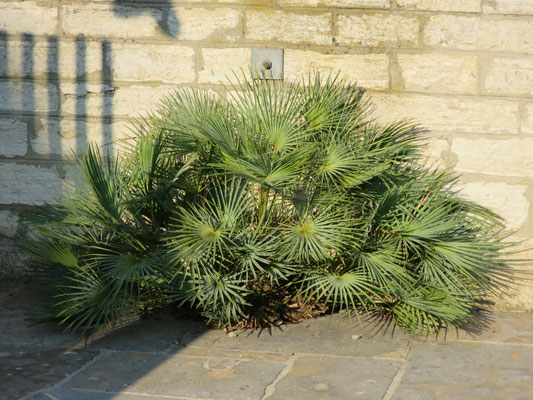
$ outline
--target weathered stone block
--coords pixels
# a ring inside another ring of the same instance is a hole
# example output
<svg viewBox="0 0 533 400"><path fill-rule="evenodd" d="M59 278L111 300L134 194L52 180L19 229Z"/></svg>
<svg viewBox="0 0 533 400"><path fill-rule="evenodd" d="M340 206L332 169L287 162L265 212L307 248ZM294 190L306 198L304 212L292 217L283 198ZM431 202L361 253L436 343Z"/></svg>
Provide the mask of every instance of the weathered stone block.
<svg viewBox="0 0 533 400"><path fill-rule="evenodd" d="M121 117L134 117L142 115L146 115L146 111L153 111L161 98L175 88L174 86L147 86L135 85L124 87L114 88L98 85L84 85L81 90L78 85L72 85L71 91L64 90L65 94L62 105L62 111L63 115L78 116L87 115L95 117L101 117L111 115Z"/></svg>
<svg viewBox="0 0 533 400"><path fill-rule="evenodd" d="M455 138L452 142L451 151L456 154L458 160L455 168L458 172L481 173L491 175L519 177L529 177L533 176L533 139L521 139L517 138L500 140L459 138Z"/></svg>
<svg viewBox="0 0 533 400"><path fill-rule="evenodd" d="M462 98L416 95L396 95L377 93L372 93L372 99L376 109L376 115L383 121L391 122L403 119L411 119L436 132L501 133L515 134L519 132L519 112L518 103L509 100L491 99Z"/></svg>
<svg viewBox="0 0 533 400"><path fill-rule="evenodd" d="M18 222L19 218L17 213L7 210L0 210L0 235L11 237L15 236L18 228Z"/></svg>
<svg viewBox="0 0 533 400"><path fill-rule="evenodd" d="M109 54L113 49L109 42L101 40L91 40L80 37L75 39L65 38L60 41L59 48L59 65L58 74L61 78L78 79L78 81L102 81L102 71L107 67L104 60L109 58Z"/></svg>
<svg viewBox="0 0 533 400"><path fill-rule="evenodd" d="M485 77L484 86L487 93L495 94L516 95L533 95L533 58L494 58L488 65Z"/></svg>
<svg viewBox="0 0 533 400"><path fill-rule="evenodd" d="M0 36L0 54L3 59L0 63L0 76L14 78L22 77L45 78L48 67L47 63L48 47L46 41L36 38L21 40L18 39L19 35L8 35L4 41Z"/></svg>
<svg viewBox="0 0 533 400"><path fill-rule="evenodd" d="M332 44L332 38L331 13L309 14L304 14L280 11L273 11L255 10L249 9L246 14L245 36L247 40L252 40L268 42L278 42L320 44Z"/></svg>
<svg viewBox="0 0 533 400"><path fill-rule="evenodd" d="M357 8L378 8L383 9L390 8L390 0L277 0L277 4L284 6L292 6L313 7L317 6L326 7Z"/></svg>
<svg viewBox="0 0 533 400"><path fill-rule="evenodd" d="M430 46L455 49L528 53L533 53L533 20L520 19L511 17L503 18L481 18L474 16L434 15L429 20L424 30L423 39L424 43Z"/></svg>
<svg viewBox="0 0 533 400"><path fill-rule="evenodd" d="M9 118L0 118L0 156L8 157L21 156L26 155L27 145L27 138L28 134L27 129L27 124L14 118Z"/></svg>
<svg viewBox="0 0 533 400"><path fill-rule="evenodd" d="M57 5L54 3L47 3L43 1L23 1L17 2L9 1L0 3L0 30L4 30L10 34L18 33L33 34L53 34L57 32Z"/></svg>
<svg viewBox="0 0 533 400"><path fill-rule="evenodd" d="M160 45L146 44L126 43L122 44L113 45L109 52L111 56L111 67L114 80L139 81L154 81L180 83L191 83L195 78L195 54L193 49L189 47L174 45Z"/></svg>
<svg viewBox="0 0 533 400"><path fill-rule="evenodd" d="M525 115L522 117L521 132L524 133L533 134L533 103L531 103L526 105Z"/></svg>
<svg viewBox="0 0 533 400"><path fill-rule="evenodd" d="M251 49L247 48L229 48L223 49L209 48L205 48L201 50L202 52L203 64L198 73L198 83L208 83L215 84L233 82L235 79L232 72L239 74L241 69L248 76L251 63Z"/></svg>
<svg viewBox="0 0 533 400"><path fill-rule="evenodd" d="M507 228L515 230L520 228L528 218L529 202L525 195L527 188L525 185L514 185L501 182L472 182L470 183L464 183L460 184L461 193L465 198L475 201L497 213L505 219Z"/></svg>
<svg viewBox="0 0 533 400"><path fill-rule="evenodd" d="M0 75L10 77L25 77L37 79L54 79L58 76L62 78L72 78L83 77L83 79L100 79L100 73L103 69L102 60L102 41L89 40L82 38L73 39L69 38L58 39L56 35L46 37L37 37L30 39L21 40L10 37L5 41L0 40L0 53L7 59L0 64Z"/></svg>
<svg viewBox="0 0 533 400"><path fill-rule="evenodd" d="M414 17L409 17L391 14L372 13L372 14L338 15L338 33L335 38L338 43L349 45L372 46L415 46L418 42L420 23L418 19Z"/></svg>
<svg viewBox="0 0 533 400"><path fill-rule="evenodd" d="M0 186L2 189L0 192L0 204L8 205L13 204L42 205L52 203L63 190L63 182L60 180L55 166L45 165L34 165L11 162L0 163Z"/></svg>
<svg viewBox="0 0 533 400"><path fill-rule="evenodd" d="M58 109L59 99L58 91L56 85L33 82L29 81L4 81L0 82L0 110L5 111L45 112L50 111L55 111Z"/></svg>
<svg viewBox="0 0 533 400"><path fill-rule="evenodd" d="M314 70L329 73L341 72L343 76L363 87L377 89L385 89L389 87L389 60L387 54L368 54L364 55L358 54L325 54L312 51L286 49L285 52L285 75L286 79L300 79Z"/></svg>
<svg viewBox="0 0 533 400"><path fill-rule="evenodd" d="M426 159L429 166L436 167L444 167L446 159L446 154L449 150L449 144L447 140L443 139L429 138L422 146L422 154Z"/></svg>
<svg viewBox="0 0 533 400"><path fill-rule="evenodd" d="M69 34L93 36L102 36L126 38L129 37L151 37L161 32L160 26L163 22L163 17L162 12L155 7L150 11L152 13L142 12L137 8L132 5L122 4L85 2L71 5L63 5L61 8L61 23L63 31ZM170 23L176 24L178 21L170 21Z"/></svg>
<svg viewBox="0 0 533 400"><path fill-rule="evenodd" d="M170 31L172 35L181 40L205 40L225 42L234 40L242 37L243 21L243 17L241 12L237 10L229 8L214 8L216 9L176 7L177 23L171 26Z"/></svg>
<svg viewBox="0 0 533 400"><path fill-rule="evenodd" d="M477 12L481 11L481 0L397 0L396 2L398 7L404 9L424 10L433 11L442 11L465 12Z"/></svg>
<svg viewBox="0 0 533 400"><path fill-rule="evenodd" d="M163 7L156 4L151 5L150 10L143 10L133 4L114 4L96 3L92 2L87 4L66 5L62 7L62 26L66 33L93 36L120 37L124 38L143 37L174 37L181 40L202 40L207 39L230 40L242 36L242 16L239 10L227 8L210 9L193 7L172 7L171 12Z"/></svg>
<svg viewBox="0 0 533 400"><path fill-rule="evenodd" d="M117 122L110 123L83 119L77 120L63 119L60 121L56 119L52 120L41 118L40 123L41 127L31 139L30 141L32 149L35 153L43 155L58 155L64 157L68 157L72 156L73 152L82 149L90 142L100 145L107 145L115 140L113 134L116 129Z"/></svg>
<svg viewBox="0 0 533 400"><path fill-rule="evenodd" d="M477 93L478 86L477 77L477 57L468 55L459 55L435 53L430 53L426 54L398 54L397 59L404 88L409 91L431 92L442 93Z"/></svg>
<svg viewBox="0 0 533 400"><path fill-rule="evenodd" d="M533 15L533 3L529 0L489 0L484 2L483 7L483 12L488 14L492 13L499 14L518 14Z"/></svg>
<svg viewBox="0 0 533 400"><path fill-rule="evenodd" d="M63 82L61 85L62 98L61 111L63 115L70 116L77 116L79 117L89 115L95 117L107 116L112 115L115 111L115 104L114 97L119 89L106 84L90 83L81 81L77 83Z"/></svg>

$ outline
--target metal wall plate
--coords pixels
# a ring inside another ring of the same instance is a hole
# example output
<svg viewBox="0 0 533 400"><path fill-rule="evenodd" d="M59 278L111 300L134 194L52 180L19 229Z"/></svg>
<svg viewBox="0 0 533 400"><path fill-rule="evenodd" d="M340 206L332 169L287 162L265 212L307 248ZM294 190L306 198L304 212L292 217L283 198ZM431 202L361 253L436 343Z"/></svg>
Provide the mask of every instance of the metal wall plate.
<svg viewBox="0 0 533 400"><path fill-rule="evenodd" d="M284 76L284 50L280 48L251 48L251 59L252 77L256 79L274 79L281 80Z"/></svg>

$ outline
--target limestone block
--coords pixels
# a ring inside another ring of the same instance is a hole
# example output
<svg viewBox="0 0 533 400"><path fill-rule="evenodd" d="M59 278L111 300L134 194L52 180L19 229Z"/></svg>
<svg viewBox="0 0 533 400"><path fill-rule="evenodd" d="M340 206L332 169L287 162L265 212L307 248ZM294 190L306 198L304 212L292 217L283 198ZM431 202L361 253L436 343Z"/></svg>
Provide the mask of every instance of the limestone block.
<svg viewBox="0 0 533 400"><path fill-rule="evenodd" d="M57 111L59 102L59 96L57 87L52 84L39 83L30 81L0 81L0 111L15 111L38 112Z"/></svg>
<svg viewBox="0 0 533 400"><path fill-rule="evenodd" d="M338 33L336 37L336 41L341 44L349 45L372 46L415 46L418 42L420 23L417 18L398 15L382 14L372 14L338 15Z"/></svg>
<svg viewBox="0 0 533 400"><path fill-rule="evenodd" d="M304 14L281 11L268 11L251 9L246 12L246 19L245 36L247 40L252 40L269 42L307 43L312 44L332 44L332 38L331 13L309 14Z"/></svg>
<svg viewBox="0 0 533 400"><path fill-rule="evenodd" d="M524 133L533 134L533 103L531 103L526 105L525 116L524 114L521 126L521 132Z"/></svg>
<svg viewBox="0 0 533 400"><path fill-rule="evenodd" d="M89 36L119 37L123 38L146 37L174 37L181 40L201 40L208 39L229 40L239 37L242 33L242 16L239 10L227 8L210 9L193 7L172 7L170 12L155 4L151 6L149 10L142 11L133 4L121 4L89 2L85 4L66 5L62 6L62 27L65 32L72 34L83 34Z"/></svg>
<svg viewBox="0 0 533 400"><path fill-rule="evenodd" d="M500 14L518 14L533 15L533 2L530 0L487 0L483 5L483 12L489 14L493 13Z"/></svg>
<svg viewBox="0 0 533 400"><path fill-rule="evenodd" d="M49 50L47 42L43 39L35 38L24 40L18 40L19 35L9 35L4 41L0 36L0 57L4 58L0 63L0 76L14 78L23 77L42 78L46 78L46 74L48 70L48 64L47 59Z"/></svg>
<svg viewBox="0 0 533 400"><path fill-rule="evenodd" d="M356 54L342 54L338 55L330 54L325 54L312 51L308 51L287 49L285 52L285 75L286 79L299 79L303 76L307 76L311 71L318 71L328 73L336 73L340 71L343 76L363 87L377 89L385 89L389 87L389 60L387 54L368 54L364 55Z"/></svg>
<svg viewBox="0 0 533 400"><path fill-rule="evenodd" d="M9 34L21 33L30 34L55 34L57 31L57 5L54 3L46 3L43 1L21 1L17 2L9 1L4 1L0 3L0 30L6 31Z"/></svg>
<svg viewBox="0 0 533 400"><path fill-rule="evenodd" d="M505 219L507 228L514 230L519 229L528 218L529 202L525 195L527 188L525 185L514 185L501 182L472 182L470 183L463 183L459 185L461 191L461 195L470 200L475 201L495 212Z"/></svg>
<svg viewBox="0 0 533 400"><path fill-rule="evenodd" d="M317 6L326 7L359 8L379 8L383 9L390 8L390 0L277 0L277 4L284 6L300 6L313 7Z"/></svg>
<svg viewBox="0 0 533 400"><path fill-rule="evenodd" d="M443 139L429 138L422 146L422 154L427 161L427 165L433 167L444 167L446 158L446 152L449 151L449 144L447 140Z"/></svg>
<svg viewBox="0 0 533 400"><path fill-rule="evenodd" d="M102 71L106 66L104 60L108 58L108 52L112 51L111 43L101 40L91 40L80 37L75 39L66 38L62 38L59 45L59 69L58 71L60 78L65 78L92 81L101 81L102 77Z"/></svg>
<svg viewBox="0 0 533 400"><path fill-rule="evenodd" d="M214 84L234 82L235 80L232 72L240 74L241 69L248 76L251 63L251 48L227 48L223 49L209 48L205 48L200 51L202 51L203 65L200 69L198 75L198 83L209 83Z"/></svg>
<svg viewBox="0 0 533 400"><path fill-rule="evenodd" d="M161 11L154 7L149 14L141 12L132 5L123 4L119 5L111 3L79 2L80 3L69 5L62 5L61 10L61 22L62 28L65 33L77 35L117 37L123 38L134 37L151 37L161 32L158 24L162 23L163 16ZM176 24L177 21L170 22Z"/></svg>
<svg viewBox="0 0 533 400"><path fill-rule="evenodd" d="M0 210L0 235L11 237L15 236L18 226L18 222L19 218L17 213L7 210Z"/></svg>
<svg viewBox="0 0 533 400"><path fill-rule="evenodd" d="M381 121L390 122L406 119L410 119L435 132L499 133L516 134L519 130L519 112L518 103L508 100L476 98L462 98L419 95L408 95L373 93L371 97L376 109L376 115Z"/></svg>
<svg viewBox="0 0 533 400"><path fill-rule="evenodd" d="M89 142L101 145L106 145L113 141L113 129L114 127L112 123L89 120L50 119L40 118L40 128L30 140L31 146L35 153L43 155L59 155L63 157L71 157L74 151L82 150Z"/></svg>
<svg viewBox="0 0 533 400"><path fill-rule="evenodd" d="M26 123L13 118L2 117L4 118L0 118L0 156L8 157L21 156L26 155L27 145L27 137L28 135Z"/></svg>
<svg viewBox="0 0 533 400"><path fill-rule="evenodd" d="M207 40L223 42L235 40L242 36L242 25L243 17L241 12L237 10L229 8L219 8L213 9L180 7L176 9L177 23L171 26L170 31L172 35L181 40Z"/></svg>
<svg viewBox="0 0 533 400"><path fill-rule="evenodd" d="M423 37L424 43L430 46L454 49L529 53L533 53L533 20L520 19L509 17L481 18L473 16L435 15L430 17L424 30Z"/></svg>
<svg viewBox="0 0 533 400"><path fill-rule="evenodd" d="M521 139L517 138L500 140L482 139L456 138L452 141L451 151L456 154L458 160L455 168L458 172L481 173L491 175L519 177L529 178L533 176L533 139Z"/></svg>
<svg viewBox="0 0 533 400"><path fill-rule="evenodd" d="M195 54L193 49L189 47L176 45L161 45L145 44L125 43L121 44L113 45L110 50L112 75L114 80L139 81L153 81L181 83L189 83L193 81L195 77Z"/></svg>
<svg viewBox="0 0 533 400"><path fill-rule="evenodd" d="M60 180L55 166L47 165L34 165L11 162L0 163L0 186L2 189L0 192L0 204L8 205L13 204L41 205L53 203L56 198L62 193L64 186L63 182Z"/></svg>
<svg viewBox="0 0 533 400"><path fill-rule="evenodd" d="M516 95L533 95L533 58L494 58L488 65L485 77L484 86L487 93L493 94Z"/></svg>
<svg viewBox="0 0 533 400"><path fill-rule="evenodd" d="M89 115L87 116L99 117L113 115L115 112L115 106L114 97L118 90L114 87L105 84L82 82L77 83L67 82L63 82L61 85L62 98L61 111L63 115L69 116L71 115L79 117Z"/></svg>
<svg viewBox="0 0 533 400"><path fill-rule="evenodd" d="M444 93L477 93L478 86L477 79L477 57L468 55L460 55L436 53L428 53L426 54L398 54L397 59L404 88L409 91Z"/></svg>
<svg viewBox="0 0 533 400"><path fill-rule="evenodd" d="M74 79L80 77L87 80L101 80L102 62L103 58L102 49L104 42L100 40L90 40L83 38L64 38L58 39L54 36L48 37L36 37L31 40L20 40L10 36L6 41L0 39L0 54L8 60L0 63L0 76L13 77L25 77L37 79L55 79L56 77Z"/></svg>
<svg viewBox="0 0 533 400"><path fill-rule="evenodd" d="M510 286L507 292L508 297L502 299L494 298L495 306L495 310L508 311L518 311L522 312L526 311L530 312L533 311L533 280L530 279L533 274L533 243L533 238L522 237L518 236L511 236L508 240L519 244L513 248L517 253L511 256L512 259L519 260L530 260L514 265L515 273L513 278L513 282Z"/></svg>
<svg viewBox="0 0 533 400"><path fill-rule="evenodd" d="M431 11L442 11L465 12L477 12L481 11L481 0L397 0L397 6L402 9L426 10Z"/></svg>
<svg viewBox="0 0 533 400"><path fill-rule="evenodd" d="M62 111L64 115L80 116L85 115L93 117L100 117L112 115L119 117L136 117L141 115L145 115L149 111L154 111L161 98L176 87L171 85L148 86L134 85L125 87L113 88L100 87L99 85L94 85L94 88L89 85L85 95L79 93L79 89L74 88L72 92L68 92L64 97L62 105Z"/></svg>

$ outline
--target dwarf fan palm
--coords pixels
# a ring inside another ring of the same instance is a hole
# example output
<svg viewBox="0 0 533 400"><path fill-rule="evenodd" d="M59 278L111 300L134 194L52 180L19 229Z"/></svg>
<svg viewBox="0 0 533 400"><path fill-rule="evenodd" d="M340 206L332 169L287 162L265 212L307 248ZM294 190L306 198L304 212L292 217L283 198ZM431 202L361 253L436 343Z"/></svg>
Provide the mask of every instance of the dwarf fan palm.
<svg viewBox="0 0 533 400"><path fill-rule="evenodd" d="M173 302L189 305L214 324L230 325L249 320L257 311L258 299L271 299L261 308L296 300L301 307L319 304L332 310L371 311L393 318L400 327L415 333L464 324L488 293L500 293L511 274L501 255L509 245L500 242L504 234L501 220L489 210L459 197L449 174L423 167L419 153L422 130L407 122L379 126L369 118L369 105L362 89L336 77L315 76L302 84L243 80L229 90L228 98L195 90L178 90L163 99L157 111L134 124L134 136L115 160L103 156L97 147L90 147L77 158L72 187L54 210L47 209L28 217L34 235L21 241L22 245L40 260L38 274L50 300L47 316L59 319L69 328L89 331L102 324L126 322L162 303Z"/></svg>

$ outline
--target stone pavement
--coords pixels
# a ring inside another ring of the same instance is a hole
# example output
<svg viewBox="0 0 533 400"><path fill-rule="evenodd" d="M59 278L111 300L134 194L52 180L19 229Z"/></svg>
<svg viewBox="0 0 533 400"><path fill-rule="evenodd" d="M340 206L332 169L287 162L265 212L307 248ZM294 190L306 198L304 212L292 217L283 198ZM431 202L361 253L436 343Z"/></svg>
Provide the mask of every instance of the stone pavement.
<svg viewBox="0 0 533 400"><path fill-rule="evenodd" d="M473 335L462 332L449 333L446 337L412 340L399 331L376 332L347 319L336 316L320 318L263 332L243 331L226 334L222 331L206 329L200 321L177 319L168 315L158 315L137 325L103 335L86 345L79 336L64 334L52 325L29 326L25 318L36 302L28 288L4 285L0 290L0 398L32 400L77 400L250 399L292 400L309 399L362 399L377 400L476 399L533 400L533 314L495 314L481 334Z"/></svg>

